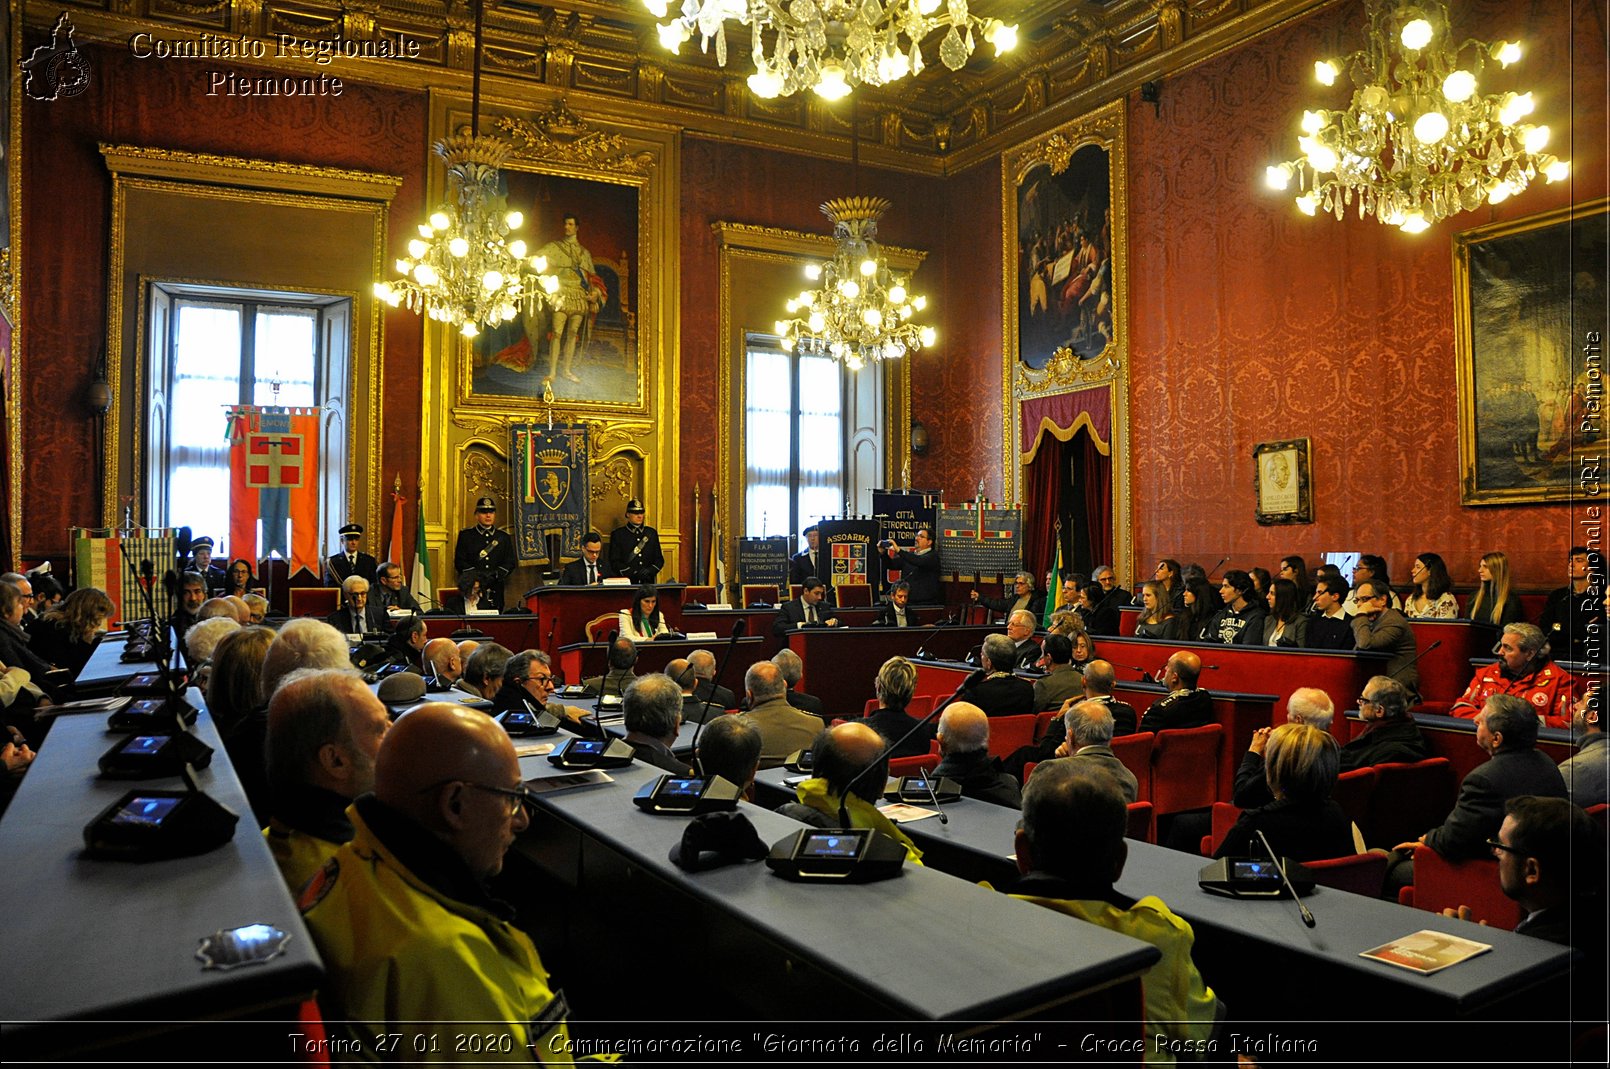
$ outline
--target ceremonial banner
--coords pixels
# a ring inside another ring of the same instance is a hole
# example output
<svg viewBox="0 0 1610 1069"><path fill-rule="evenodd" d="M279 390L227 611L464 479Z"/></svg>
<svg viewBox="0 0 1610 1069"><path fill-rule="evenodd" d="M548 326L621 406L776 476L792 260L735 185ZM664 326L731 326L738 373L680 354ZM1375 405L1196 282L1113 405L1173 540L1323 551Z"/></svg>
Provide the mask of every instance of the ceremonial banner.
<svg viewBox="0 0 1610 1069"><path fill-rule="evenodd" d="M788 585L789 565L788 538L780 536L765 538L741 538L738 542L738 560L740 581L746 585L768 585L779 591L785 600Z"/></svg>
<svg viewBox="0 0 1610 1069"><path fill-rule="evenodd" d="M590 487L587 431L583 424L511 424L511 465L515 517L514 532L517 555L520 560L546 559L545 534L560 532L560 556L567 558L581 557L581 537L590 530Z"/></svg>
<svg viewBox="0 0 1610 1069"><path fill-rule="evenodd" d="M916 532L919 528L926 528L932 536L935 517L935 505L939 497L938 491L899 491L874 489L873 494L873 513L880 526L881 538L890 539L905 549L914 548ZM897 561L891 562L886 556L879 554L879 560L883 575L882 589L887 589L902 578Z"/></svg>
<svg viewBox="0 0 1610 1069"><path fill-rule="evenodd" d="M424 604L436 605L433 595L434 590L427 544L424 511L422 506L416 508L416 541L411 586L414 596Z"/></svg>
<svg viewBox="0 0 1610 1069"><path fill-rule="evenodd" d="M936 535L943 569L946 573L976 577L1011 576L1021 569L1021 508L966 501L957 505L942 504L938 506Z"/></svg>
<svg viewBox="0 0 1610 1069"><path fill-rule="evenodd" d="M724 547L724 535L721 523L717 491L712 486L711 497L711 531L708 579L715 591L715 599L718 603L727 601L727 586Z"/></svg>
<svg viewBox="0 0 1610 1069"><path fill-rule="evenodd" d="M873 574L872 559L875 553L875 543L879 536L879 526L876 520L824 520L818 523L819 541L829 568L828 584L833 588L836 605L838 587L847 584L871 583Z"/></svg>
<svg viewBox="0 0 1610 1069"><path fill-rule="evenodd" d="M304 567L317 576L323 572L319 530L319 409L240 405L228 409L228 435L231 445L230 535L227 556L257 561L275 552L288 560L291 574Z"/></svg>
<svg viewBox="0 0 1610 1069"><path fill-rule="evenodd" d="M152 593L159 613L167 614L166 591L160 586L162 577L175 567L175 530L170 528L146 529L76 529L72 531L75 567L73 581L76 588L93 587L106 591L114 605L113 621L148 618L150 614L136 577L144 561L150 561L156 588ZM134 565L131 571L125 558Z"/></svg>

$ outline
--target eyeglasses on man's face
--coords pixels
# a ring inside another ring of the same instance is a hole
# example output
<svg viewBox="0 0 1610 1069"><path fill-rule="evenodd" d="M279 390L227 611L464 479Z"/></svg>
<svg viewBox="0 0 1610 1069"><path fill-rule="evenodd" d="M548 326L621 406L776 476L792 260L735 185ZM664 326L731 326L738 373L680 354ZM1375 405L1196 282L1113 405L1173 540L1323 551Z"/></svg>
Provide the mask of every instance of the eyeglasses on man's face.
<svg viewBox="0 0 1610 1069"><path fill-rule="evenodd" d="M448 779L441 781L421 789L420 793L427 793L455 783L487 792L504 796L508 799L508 815L512 817L517 815L522 806L533 809L536 795L525 787L510 788L478 783L473 781Z"/></svg>
<svg viewBox="0 0 1610 1069"><path fill-rule="evenodd" d="M1494 838L1487 838L1486 845L1496 854L1501 852L1513 854L1517 857L1522 857L1526 856L1523 851L1515 847L1503 843Z"/></svg>

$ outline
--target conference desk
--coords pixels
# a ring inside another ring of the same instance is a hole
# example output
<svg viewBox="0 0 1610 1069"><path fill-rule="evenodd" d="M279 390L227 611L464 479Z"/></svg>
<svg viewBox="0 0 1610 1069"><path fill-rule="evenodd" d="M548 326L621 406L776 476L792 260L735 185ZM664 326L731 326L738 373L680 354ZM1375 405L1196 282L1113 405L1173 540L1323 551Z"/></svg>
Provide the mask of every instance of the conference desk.
<svg viewBox="0 0 1610 1069"><path fill-rule="evenodd" d="M660 771L638 764L607 772L613 783L540 795L538 815L515 846L566 898L543 903L554 925L538 943L567 965L560 981L590 990L619 991L630 981L633 1000L652 1002L655 1018L691 1011L696 1020L766 1019L791 1022L928 1021L984 1022L1026 1018L1137 1021L1139 974L1157 959L1152 947L999 896L939 871L909 864L898 878L871 884L800 884L777 878L759 861L697 873L684 872L667 859L689 820L648 814L631 804L631 795ZM740 808L765 843L776 842L804 825L747 803ZM522 759L522 768L533 778L555 774L545 757ZM663 978L657 983L640 955L651 953ZM632 980L621 969L632 962Z"/></svg>
<svg viewBox="0 0 1610 1069"><path fill-rule="evenodd" d="M174 1033L200 1020L294 1019L296 1004L313 994L324 969L262 836L208 713L201 711L194 733L216 751L210 766L197 775L202 790L242 817L230 842L201 856L143 863L94 860L84 857L83 827L131 788L181 789L178 778L137 781L98 778L96 760L122 736L107 732L105 713L61 716L0 823L0 901L4 905L6 936L0 958L0 1023L7 1060L41 1052L57 1058L105 1044L124 1045L154 1036L157 1050L171 1042L174 1060L195 1041ZM205 970L195 954L202 936L251 924L269 924L291 935L285 953L264 964L244 965L223 971ZM284 1025L264 1026L278 1043L288 1033Z"/></svg>
<svg viewBox="0 0 1610 1069"><path fill-rule="evenodd" d="M862 627L809 627L788 632L788 645L804 662L804 675L798 689L821 699L830 718L859 716L867 701L874 696L873 683L880 668L887 659L899 655L915 661L919 652L944 661L960 661L989 635L1002 632L997 626L948 626L912 628ZM932 693L923 689L919 678L918 694Z"/></svg>
<svg viewBox="0 0 1610 1069"><path fill-rule="evenodd" d="M524 602L536 620L539 645L534 645L557 660L561 646L586 640L586 624L601 616L630 609L637 587L630 584L618 585L572 586L541 586L526 592ZM681 627L681 604L685 583L658 584L658 609L674 627Z"/></svg>
<svg viewBox="0 0 1610 1069"><path fill-rule="evenodd" d="M1317 920L1316 928L1306 929L1290 900L1230 899L1200 890L1199 872L1209 859L1127 839L1128 859L1116 890L1134 898L1156 895L1196 930L1195 960L1205 979L1228 1004L1232 1021L1474 1020L1481 1019L1539 1020L1558 1016L1568 1004L1564 982L1573 951L1556 944L1322 886L1304 899ZM900 826L925 851L925 863L961 877L1005 887L1018 877L1012 849L1019 811L968 798L944 805L949 824L930 817ZM1424 928L1492 944L1492 951L1429 976L1360 957L1361 952ZM767 802L792 798L794 792L783 784L787 769L761 771L755 783ZM1381 1043L1377 1033L1359 1041Z"/></svg>
<svg viewBox="0 0 1610 1069"><path fill-rule="evenodd" d="M142 673L160 671L158 662L150 659L131 662L121 661L129 638L129 631L110 631L100 635L91 651L88 659L73 681L74 697L94 697L114 693L133 676Z"/></svg>

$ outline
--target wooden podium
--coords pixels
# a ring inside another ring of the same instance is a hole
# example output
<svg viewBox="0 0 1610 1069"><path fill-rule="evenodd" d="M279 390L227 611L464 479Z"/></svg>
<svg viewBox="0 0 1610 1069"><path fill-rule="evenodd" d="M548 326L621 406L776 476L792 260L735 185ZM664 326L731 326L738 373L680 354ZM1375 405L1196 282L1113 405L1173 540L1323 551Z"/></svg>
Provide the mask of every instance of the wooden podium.
<svg viewBox="0 0 1610 1069"><path fill-rule="evenodd" d="M632 585L602 586L540 586L525 593L525 605L537 618L538 647L549 654L558 665L561 647L587 642L585 626L590 620L606 613L630 610L637 588ZM659 608L672 628L682 630L681 602L685 584L659 584Z"/></svg>

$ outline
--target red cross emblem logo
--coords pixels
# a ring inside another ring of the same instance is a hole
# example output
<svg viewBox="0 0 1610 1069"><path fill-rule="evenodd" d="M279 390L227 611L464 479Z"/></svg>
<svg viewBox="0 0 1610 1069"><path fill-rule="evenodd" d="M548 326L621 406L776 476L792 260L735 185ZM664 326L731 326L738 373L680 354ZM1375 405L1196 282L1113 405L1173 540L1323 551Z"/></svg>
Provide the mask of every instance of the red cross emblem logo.
<svg viewBox="0 0 1610 1069"><path fill-rule="evenodd" d="M249 488L298 488L304 484L304 436L292 434L253 433L248 435L247 448L246 483Z"/></svg>

